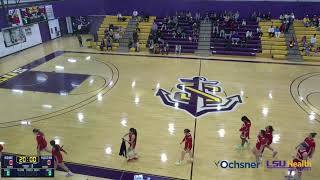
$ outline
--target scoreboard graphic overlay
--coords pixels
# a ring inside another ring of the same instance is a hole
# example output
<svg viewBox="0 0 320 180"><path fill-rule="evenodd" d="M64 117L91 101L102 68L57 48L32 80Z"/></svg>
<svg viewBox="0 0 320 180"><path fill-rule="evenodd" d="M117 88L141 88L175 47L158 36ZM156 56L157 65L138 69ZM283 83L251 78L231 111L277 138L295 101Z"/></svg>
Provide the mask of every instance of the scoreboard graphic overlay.
<svg viewBox="0 0 320 180"><path fill-rule="evenodd" d="M3 155L1 158L1 177L3 178L5 177L10 178L10 177L14 178L21 177L21 178L26 177L40 177L44 178L48 177L54 177L54 160L53 156L34 156L14 155Z"/></svg>

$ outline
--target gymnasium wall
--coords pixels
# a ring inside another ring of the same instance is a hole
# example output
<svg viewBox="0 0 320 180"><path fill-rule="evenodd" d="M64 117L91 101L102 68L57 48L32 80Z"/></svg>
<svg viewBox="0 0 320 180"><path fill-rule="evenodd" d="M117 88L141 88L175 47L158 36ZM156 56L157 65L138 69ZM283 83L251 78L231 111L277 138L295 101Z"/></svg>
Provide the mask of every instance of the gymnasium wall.
<svg viewBox="0 0 320 180"><path fill-rule="evenodd" d="M249 16L253 11L272 12L273 17L278 17L281 12L295 12L297 17L301 18L306 14L319 14L320 4L319 0L316 2L309 2L298 0L286 1L282 0L274 1L253 1L249 0L245 1L236 0L230 1L202 0L162 0L158 1L154 0L98 0L69 0L67 1L53 3L54 10L56 16L61 17L73 15L92 15L111 14L115 14L119 11L125 14L131 14L134 9L154 15L161 16L172 14L178 10L190 10L194 12L198 10L203 11L213 10L217 11L226 10L239 11L241 16Z"/></svg>
<svg viewBox="0 0 320 180"><path fill-rule="evenodd" d="M42 43L41 35L38 23L27 27L29 28L30 26L31 30L31 34L26 36L26 42L12 46L8 47L5 47L3 36L2 32L0 32L0 57L1 57L17 52L22 50L36 45Z"/></svg>

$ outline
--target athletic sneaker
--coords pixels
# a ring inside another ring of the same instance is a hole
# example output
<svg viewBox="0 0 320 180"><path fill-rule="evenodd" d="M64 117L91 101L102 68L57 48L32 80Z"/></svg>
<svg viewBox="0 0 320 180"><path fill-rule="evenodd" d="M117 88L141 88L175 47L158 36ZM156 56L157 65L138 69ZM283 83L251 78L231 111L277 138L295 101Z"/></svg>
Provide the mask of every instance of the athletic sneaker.
<svg viewBox="0 0 320 180"><path fill-rule="evenodd" d="M278 152L276 151L274 151L273 154L273 158L275 158L275 156L276 156Z"/></svg>
<svg viewBox="0 0 320 180"><path fill-rule="evenodd" d="M69 172L64 176L69 177L75 175L71 172Z"/></svg>

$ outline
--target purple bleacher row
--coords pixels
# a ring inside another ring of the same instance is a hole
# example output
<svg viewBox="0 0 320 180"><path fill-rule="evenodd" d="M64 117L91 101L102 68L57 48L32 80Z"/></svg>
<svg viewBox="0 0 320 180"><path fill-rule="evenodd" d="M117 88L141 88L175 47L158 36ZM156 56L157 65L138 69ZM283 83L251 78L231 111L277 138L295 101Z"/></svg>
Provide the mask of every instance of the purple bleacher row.
<svg viewBox="0 0 320 180"><path fill-rule="evenodd" d="M256 28L259 27L258 23L254 21L247 21L245 26L238 26L240 27L237 31L240 37L245 36L247 30L253 31L253 37L249 40L247 42L245 46L236 45L232 45L228 49L226 46L227 42L224 38L214 37L212 32L210 42L211 49L213 54L231 55L250 56L255 56L256 54L261 52L261 41L259 37L256 32ZM186 35L186 39L178 38L174 38L171 30L163 30L161 31L163 39L168 42L170 47L169 51L174 53L175 49L175 45L180 44L182 48L182 53L194 53L198 46L198 42L189 41L188 37L190 36L192 37L192 23L188 22L184 20L179 20L179 25L182 26L185 31ZM162 21L163 23L163 18L158 18L154 20L158 24L158 29L161 29ZM219 27L221 27L222 23L220 20ZM230 28L223 27L225 30ZM241 21L237 23L241 25Z"/></svg>

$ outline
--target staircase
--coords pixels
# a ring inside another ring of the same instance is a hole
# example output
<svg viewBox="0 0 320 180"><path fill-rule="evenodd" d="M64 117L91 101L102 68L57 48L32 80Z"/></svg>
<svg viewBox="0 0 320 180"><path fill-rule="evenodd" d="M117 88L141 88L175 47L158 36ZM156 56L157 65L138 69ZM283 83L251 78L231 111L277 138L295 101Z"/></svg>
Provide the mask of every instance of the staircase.
<svg viewBox="0 0 320 180"><path fill-rule="evenodd" d="M206 22L202 20L200 24L200 30L199 35L198 48L195 52L196 55L203 56L209 56L209 54L212 54L210 50L210 44L212 28L212 23L210 22Z"/></svg>
<svg viewBox="0 0 320 180"><path fill-rule="evenodd" d="M133 33L136 29L138 21L136 19L132 18L128 23L128 25L125 32L123 37L120 40L120 42L118 52L129 52L128 43L129 45L129 39L133 37L132 36Z"/></svg>
<svg viewBox="0 0 320 180"><path fill-rule="evenodd" d="M288 53L287 57L289 61L297 61L295 62L303 61L302 57L300 53L298 45L293 47L294 48L290 48L289 46L290 42L293 38L296 39L294 28L292 24L291 24L287 33L285 33L286 44L288 48Z"/></svg>

